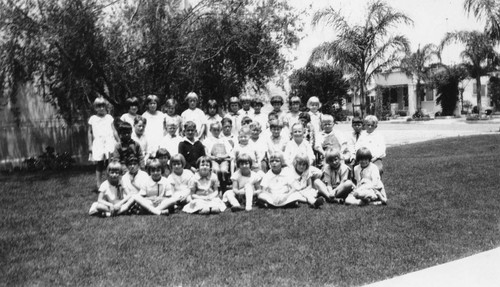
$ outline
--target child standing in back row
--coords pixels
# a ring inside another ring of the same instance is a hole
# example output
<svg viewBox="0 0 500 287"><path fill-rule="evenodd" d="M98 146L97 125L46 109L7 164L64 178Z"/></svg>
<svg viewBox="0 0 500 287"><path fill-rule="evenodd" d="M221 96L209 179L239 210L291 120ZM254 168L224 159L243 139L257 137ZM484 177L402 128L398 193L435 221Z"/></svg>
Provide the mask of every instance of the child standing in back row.
<svg viewBox="0 0 500 287"><path fill-rule="evenodd" d="M206 125L206 115L201 109L197 108L199 102L199 98L197 94L193 92L191 92L186 96L185 100L188 104L188 109L185 110L181 115L183 126L185 127L186 123L190 121L194 123L196 127L196 131L195 136L196 140L203 140L205 135Z"/></svg>
<svg viewBox="0 0 500 287"><path fill-rule="evenodd" d="M96 190L99 188L102 182L102 175L104 170L107 165L107 161L113 152L118 139L117 133L113 124L114 120L112 116L107 113L107 101L103 98L100 97L95 99L93 104L96 114L90 117L88 123L90 127L88 131L89 160L91 160L95 163L96 169Z"/></svg>
<svg viewBox="0 0 500 287"><path fill-rule="evenodd" d="M128 112L123 114L120 118L120 120L127 122L132 126L134 125L134 120L137 115L138 117L137 111L138 113L139 105L139 101L136 97L133 97L126 99L126 104Z"/></svg>
<svg viewBox="0 0 500 287"><path fill-rule="evenodd" d="M314 129L316 132L320 132L322 129L321 125L323 114L318 110L321 108L321 104L318 98L318 97L313 96L312 98L311 96L307 102L307 107L309 110L310 119Z"/></svg>
<svg viewBox="0 0 500 287"><path fill-rule="evenodd" d="M165 117L162 112L157 110L160 102L158 97L155 95L148 95L146 99L145 104L147 109L142 115L147 121L144 133L147 139L148 153L153 154L156 152L164 135L164 123Z"/></svg>
<svg viewBox="0 0 500 287"><path fill-rule="evenodd" d="M165 122L166 124L171 123L173 123L176 127L176 135L182 135L182 118L176 113L178 105L176 100L174 99L167 99L165 105L164 104Z"/></svg>

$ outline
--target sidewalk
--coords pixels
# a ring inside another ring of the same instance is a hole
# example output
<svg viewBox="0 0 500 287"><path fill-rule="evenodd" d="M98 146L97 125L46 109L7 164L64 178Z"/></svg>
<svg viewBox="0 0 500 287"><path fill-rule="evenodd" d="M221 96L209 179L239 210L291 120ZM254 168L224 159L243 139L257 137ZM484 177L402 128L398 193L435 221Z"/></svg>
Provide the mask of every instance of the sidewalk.
<svg viewBox="0 0 500 287"><path fill-rule="evenodd" d="M460 286L500 286L500 247L492 250L484 252L468 257L407 274L401 276L371 284L364 286L377 287L423 286L427 287L440 286L451 286L455 287Z"/></svg>

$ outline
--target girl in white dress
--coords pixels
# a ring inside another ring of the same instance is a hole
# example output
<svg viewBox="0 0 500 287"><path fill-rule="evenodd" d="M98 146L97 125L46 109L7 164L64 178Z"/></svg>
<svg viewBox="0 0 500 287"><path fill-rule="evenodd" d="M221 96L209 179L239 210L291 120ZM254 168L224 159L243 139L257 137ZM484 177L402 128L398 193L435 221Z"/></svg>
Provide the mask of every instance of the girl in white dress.
<svg viewBox="0 0 500 287"><path fill-rule="evenodd" d="M198 170L194 176L191 189L191 199L188 204L184 206L183 211L187 213L212 214L217 214L222 212L226 209L226 205L224 203L218 196L219 181L216 174L212 172L212 163L210 157L206 156L202 156L197 161Z"/></svg>
<svg viewBox="0 0 500 287"><path fill-rule="evenodd" d="M159 146L164 135L165 128L164 127L165 116L162 112L157 110L159 103L159 98L155 95L149 95L146 99L145 103L147 111L141 115L147 120L147 124L144 132L147 142L148 150L148 154L155 154Z"/></svg>
<svg viewBox="0 0 500 287"><path fill-rule="evenodd" d="M118 135L113 124L114 120L112 116L107 113L107 102L104 98L100 97L95 99L93 104L96 114L90 117L88 123L90 127L88 130L89 159L95 163L96 167L96 188L98 189L102 182L102 175L107 163L106 161L111 157L118 139Z"/></svg>

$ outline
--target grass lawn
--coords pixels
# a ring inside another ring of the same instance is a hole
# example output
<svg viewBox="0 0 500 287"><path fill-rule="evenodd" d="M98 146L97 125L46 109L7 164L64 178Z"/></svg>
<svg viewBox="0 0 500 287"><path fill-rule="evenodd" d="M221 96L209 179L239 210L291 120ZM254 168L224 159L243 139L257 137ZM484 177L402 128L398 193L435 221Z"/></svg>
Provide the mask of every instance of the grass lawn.
<svg viewBox="0 0 500 287"><path fill-rule="evenodd" d="M317 211L304 206L297 209L276 210L256 209L249 213L226 213L208 216L177 214L166 217L144 216L127 216L112 218L88 217L87 212L96 195L90 192L94 179L92 172L69 172L3 176L0 180L0 285L64 285L85 286L92 285L243 286L280 285L284 286L359 285L381 280L464 257L500 246L500 135L462 137L389 148L384 177L389 201L387 206L354 207L339 205L328 205Z"/></svg>

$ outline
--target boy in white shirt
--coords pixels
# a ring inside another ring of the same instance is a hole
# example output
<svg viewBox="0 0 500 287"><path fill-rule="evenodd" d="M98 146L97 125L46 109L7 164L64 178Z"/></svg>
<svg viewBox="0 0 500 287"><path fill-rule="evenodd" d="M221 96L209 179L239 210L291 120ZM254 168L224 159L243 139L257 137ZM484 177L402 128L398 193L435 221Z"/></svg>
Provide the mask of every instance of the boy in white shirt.
<svg viewBox="0 0 500 287"><path fill-rule="evenodd" d="M293 160L295 156L302 153L306 155L309 161L310 165L312 165L315 159L314 153L312 148L309 142L304 139L304 126L299 122L292 125L292 139L287 144L285 148L284 156L287 166L292 166Z"/></svg>
<svg viewBox="0 0 500 287"><path fill-rule="evenodd" d="M177 135L177 123L172 119L167 119L166 122L166 126L167 134L162 140L160 144L160 148L163 148L167 150L171 156L175 155L179 153L178 150L179 144L182 140L181 136Z"/></svg>

